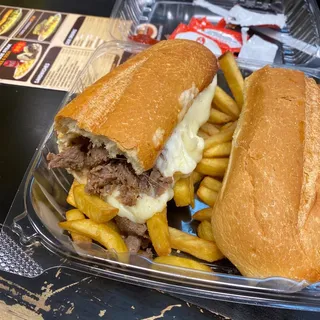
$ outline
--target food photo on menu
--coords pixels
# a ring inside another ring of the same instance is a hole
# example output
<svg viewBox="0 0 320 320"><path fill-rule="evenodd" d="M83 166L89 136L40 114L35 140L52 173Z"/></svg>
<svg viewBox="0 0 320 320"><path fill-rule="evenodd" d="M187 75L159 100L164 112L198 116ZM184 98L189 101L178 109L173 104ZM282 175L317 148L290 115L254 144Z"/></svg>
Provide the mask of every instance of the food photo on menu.
<svg viewBox="0 0 320 320"><path fill-rule="evenodd" d="M35 10L28 18L21 27L17 33L15 37L20 38L41 42L45 41L46 42L50 42L62 24L67 15L65 14L53 12L46 12Z"/></svg>
<svg viewBox="0 0 320 320"><path fill-rule="evenodd" d="M267 305L268 298L275 305L284 302L284 307L303 308L305 296L307 305L311 305L320 277L320 196L320 58L313 52L317 45L313 37L299 40L289 26L294 19L278 7L270 13L237 4L227 7L215 5L205 0L195 0L191 3L178 2L147 3L142 11L150 16L136 19L133 7L123 5L118 17L130 17L130 24L121 25L121 19L116 19L110 31L112 41L92 42L81 42L92 20L97 25L100 20L83 16L71 17L58 12L32 11L17 30L14 38L2 43L0 49L0 79L29 82L30 86L56 86L59 81L69 90L52 120L51 127L37 151L25 184L26 213L32 225L55 254L68 257L71 266L100 275L134 283L147 281L166 290L173 283L181 294L193 294L203 298L217 298L221 292L233 301ZM0 31L9 32L22 10L5 10L0 17ZM118 32L126 30L121 41L112 38L115 27ZM63 33L61 28L68 23L71 27Z"/></svg>
<svg viewBox="0 0 320 320"><path fill-rule="evenodd" d="M10 9L4 10L1 14L0 19L0 35L4 35L10 32L22 18L22 9L18 8L14 9Z"/></svg>
<svg viewBox="0 0 320 320"><path fill-rule="evenodd" d="M48 45L44 44L36 43L28 41L18 41L12 40L7 43L0 51L0 77L3 79L25 81L27 81L35 67L36 67Z"/></svg>
<svg viewBox="0 0 320 320"><path fill-rule="evenodd" d="M42 20L39 24L38 23L32 32L33 34L38 36L38 41L43 41L45 40L53 34L57 28L61 20L61 15L62 14L58 13L54 15L50 15L47 19Z"/></svg>

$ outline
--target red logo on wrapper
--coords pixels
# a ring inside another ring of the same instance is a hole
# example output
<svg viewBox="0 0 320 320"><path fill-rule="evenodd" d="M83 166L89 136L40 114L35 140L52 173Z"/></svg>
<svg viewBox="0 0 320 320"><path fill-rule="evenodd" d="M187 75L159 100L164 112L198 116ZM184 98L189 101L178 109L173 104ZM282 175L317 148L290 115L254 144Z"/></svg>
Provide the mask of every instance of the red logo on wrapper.
<svg viewBox="0 0 320 320"><path fill-rule="evenodd" d="M201 43L199 44L204 44L205 42L205 38L201 36L202 37L198 37L196 40L196 42Z"/></svg>
<svg viewBox="0 0 320 320"><path fill-rule="evenodd" d="M198 19L193 17L190 21L189 25L179 24L178 26L170 36L169 39L186 39L193 40L202 44L206 46L214 53L219 55L227 51L238 53L242 46L242 36L240 32L239 32L222 27L224 24L222 21L217 27L211 23L205 18ZM219 49L217 51L216 45Z"/></svg>
<svg viewBox="0 0 320 320"><path fill-rule="evenodd" d="M20 53L22 52L24 48L27 44L25 41L20 41L16 43L12 46L12 50L11 51L16 54Z"/></svg>

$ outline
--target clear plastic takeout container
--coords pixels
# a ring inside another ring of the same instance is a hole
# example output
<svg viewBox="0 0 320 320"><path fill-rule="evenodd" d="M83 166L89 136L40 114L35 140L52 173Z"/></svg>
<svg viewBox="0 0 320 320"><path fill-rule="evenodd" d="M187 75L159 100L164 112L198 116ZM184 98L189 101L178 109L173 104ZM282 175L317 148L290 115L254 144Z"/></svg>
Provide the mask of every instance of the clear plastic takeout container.
<svg viewBox="0 0 320 320"><path fill-rule="evenodd" d="M63 169L48 170L46 156L50 152L57 152L56 137L51 127L35 155L17 194L0 234L0 269L28 277L34 277L51 268L63 266L128 283L162 290L182 295L189 295L210 300L215 299L260 305L320 311L320 289L318 284L310 284L304 281L299 282L277 277L265 279L248 278L241 276L234 266L226 260L208 264L214 272L210 273L167 266L160 267L150 260L137 254L123 254L118 256L113 252L108 252L100 246L94 243L88 246L75 245L65 231L58 227L58 222L65 219L65 213L70 207L65 201L73 178ZM105 61L113 61L114 67L132 55L145 49L146 45L117 41L112 41L99 47L76 82L73 88L67 95L61 107L109 70L104 69ZM193 234L195 226L191 215L205 205L196 200L196 208L176 208L172 202L168 206L168 219L170 225ZM239 65L244 76L248 76L252 71L262 66L257 64L243 64L239 59ZM318 81L320 77L320 70L300 69ZM227 89L223 74L218 73L218 84Z"/></svg>
<svg viewBox="0 0 320 320"><path fill-rule="evenodd" d="M207 0L207 2L221 7L228 10L238 3L248 9L263 13L284 13L287 25L278 33L269 28L264 32L265 28L255 28L254 32L266 40L277 44L279 48L276 55L274 62L278 64L298 65L308 67L320 67L320 12L317 4L315 0L283 0L263 1L241 0ZM111 17L114 18L110 32L113 39L120 40L127 40L129 36L136 34L137 28L143 24L151 24L155 26L158 32L157 39L164 39L173 32L179 23L188 24L192 17L207 17L209 21L216 24L222 17L212 12L208 8L194 4L192 0L164 0L117 0L113 9ZM128 32L128 21L132 21L130 27ZM274 39L276 38L281 39L281 42Z"/></svg>

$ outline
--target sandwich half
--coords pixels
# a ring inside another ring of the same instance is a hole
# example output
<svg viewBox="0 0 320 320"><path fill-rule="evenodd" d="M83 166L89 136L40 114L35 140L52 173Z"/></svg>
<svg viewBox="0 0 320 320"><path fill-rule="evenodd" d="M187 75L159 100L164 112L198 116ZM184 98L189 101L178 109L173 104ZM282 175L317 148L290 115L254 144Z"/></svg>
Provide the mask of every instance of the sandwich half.
<svg viewBox="0 0 320 320"><path fill-rule="evenodd" d="M182 40L170 40L161 42L136 55L112 71L85 90L67 105L59 111L55 118L55 130L57 134L59 154L48 154L49 168L65 168L72 173L77 181L85 185L88 193L97 195L113 206L119 209L118 215L137 223L143 223L154 214L163 210L168 202L173 196L173 186L176 180L191 173L201 159L204 145L203 139L197 135L198 128L209 119L210 108L216 85L217 60L210 50L194 41Z"/></svg>
<svg viewBox="0 0 320 320"><path fill-rule="evenodd" d="M313 282L320 280L320 116L320 91L315 81L298 71L265 67L255 72L245 80L244 105L234 136L229 164L222 187L213 210L212 223L215 240L220 250L239 270L245 276L261 278L279 276L295 279L305 279Z"/></svg>

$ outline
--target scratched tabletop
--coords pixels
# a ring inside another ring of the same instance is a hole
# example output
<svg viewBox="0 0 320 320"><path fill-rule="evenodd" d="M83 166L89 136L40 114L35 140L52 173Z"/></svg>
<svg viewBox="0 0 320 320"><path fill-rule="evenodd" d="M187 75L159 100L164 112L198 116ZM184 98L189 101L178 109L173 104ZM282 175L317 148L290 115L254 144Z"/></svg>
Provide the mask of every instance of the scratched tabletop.
<svg viewBox="0 0 320 320"><path fill-rule="evenodd" d="M237 320L258 319L268 320L273 319L319 319L320 314L267 308L216 301L203 300L193 297L172 295L153 289L148 289L96 277L73 270L64 268L55 268L44 272L40 277L30 279L0 271L0 320L32 319L122 319L200 319L233 319ZM38 145L51 123L54 115L65 94L65 92L4 85L0 85L0 143L1 147L0 156L0 222L3 222L28 165ZM14 6L27 6L35 8L104 16L109 16L114 2L110 0L30 0L26 1L16 0L6 1L2 0L1 4L10 4Z"/></svg>

